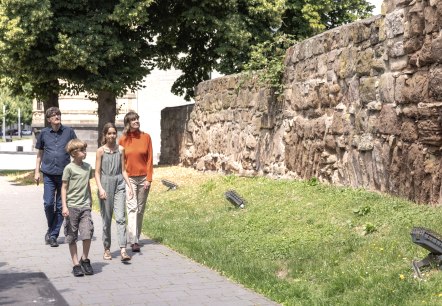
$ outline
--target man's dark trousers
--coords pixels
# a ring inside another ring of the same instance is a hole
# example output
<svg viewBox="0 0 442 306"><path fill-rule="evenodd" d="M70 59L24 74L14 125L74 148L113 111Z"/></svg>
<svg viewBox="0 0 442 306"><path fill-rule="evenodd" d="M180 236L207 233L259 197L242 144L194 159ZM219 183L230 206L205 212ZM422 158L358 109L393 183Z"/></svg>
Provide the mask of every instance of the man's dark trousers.
<svg viewBox="0 0 442 306"><path fill-rule="evenodd" d="M48 232L49 237L57 239L59 235L60 230L63 223L62 208L61 195L62 179L62 175L53 175L43 174L44 188L43 201L44 199L44 208L48 224Z"/></svg>

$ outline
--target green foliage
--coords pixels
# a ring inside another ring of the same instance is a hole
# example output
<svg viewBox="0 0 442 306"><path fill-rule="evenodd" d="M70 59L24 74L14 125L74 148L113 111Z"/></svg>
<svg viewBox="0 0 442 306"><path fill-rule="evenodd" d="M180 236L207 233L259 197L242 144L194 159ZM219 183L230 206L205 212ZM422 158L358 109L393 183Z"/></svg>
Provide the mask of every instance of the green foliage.
<svg viewBox="0 0 442 306"><path fill-rule="evenodd" d="M6 125L16 124L18 121L18 109L20 109L20 119L21 123L30 125L32 121L32 100L28 97L24 95L18 96L14 96L8 88L0 86L0 118L4 117L3 116L3 105L7 106L6 107L5 120Z"/></svg>
<svg viewBox="0 0 442 306"><path fill-rule="evenodd" d="M306 182L308 186L317 186L319 184L319 180L315 177L310 178L307 182Z"/></svg>
<svg viewBox="0 0 442 306"><path fill-rule="evenodd" d="M152 67L148 61L152 54L152 49L148 42L153 38L149 33L138 28L134 23L148 17L142 11L149 6L151 0L140 3L132 1L78 2L75 6L65 1L59 1L55 7L56 15L55 21L58 27L57 41L54 45L56 52L50 59L63 71L63 78L76 85L81 89L94 94L104 91L112 92L117 96L125 93L129 90L135 90L140 88L142 80L150 71Z"/></svg>
<svg viewBox="0 0 442 306"><path fill-rule="evenodd" d="M347 188L339 188L318 184L314 186L292 180L274 180L266 178L249 178L197 173L175 167L171 169L159 168L155 170L154 187L165 171L172 173L180 188L171 192L159 187L152 190L149 196L150 205L144 219L143 230L145 234L206 265L283 305L441 305L442 273L437 270L425 271L424 282L414 278L411 260L425 257L428 251L412 243L409 233L413 226L425 226L439 231L442 227L441 208L418 205L393 197ZM233 187L248 203L244 209L235 209L223 196L224 192ZM355 203L359 204L361 215L354 213ZM181 178L180 171L187 172Z"/></svg>
<svg viewBox="0 0 442 306"><path fill-rule="evenodd" d="M297 0L287 0L285 4L285 9L282 16L282 22L277 29L275 35L263 42L251 46L248 62L244 65L244 69L249 72L254 71L260 71L260 80L274 89L276 94L283 91L282 80L285 67L284 62L286 51L289 47L296 43L297 40L301 40L337 26L357 20L368 16L374 7L364 0L347 0L341 1L325 0L321 1Z"/></svg>
<svg viewBox="0 0 442 306"><path fill-rule="evenodd" d="M139 22L146 22L146 9L152 1L133 1L129 0L92 2L82 1L78 2L54 1L19 0L14 1L0 1L0 52L2 56L0 60L0 74L12 80L9 84L12 89L19 92L24 84L29 83L32 87L34 96L40 99L46 99L52 94L61 91L67 94L71 92L77 93L81 90L96 94L104 90L109 91L117 95L140 88L142 80L152 68L149 59L153 57L153 52L149 45L152 40L152 32L134 25ZM60 84L53 82L59 79L66 81Z"/></svg>
<svg viewBox="0 0 442 306"><path fill-rule="evenodd" d="M216 185L216 183L212 180L210 180L201 185L203 191L205 192L203 193L208 193L215 189Z"/></svg>
<svg viewBox="0 0 442 306"><path fill-rule="evenodd" d="M376 230L377 232L377 229L375 225L371 223L368 223L364 224L364 234L367 235L375 232Z"/></svg>
<svg viewBox="0 0 442 306"><path fill-rule="evenodd" d="M230 0L224 1L204 0L200 1L182 0L165 0L153 4L149 9L149 27L159 34L156 38L157 54L156 60L160 69L168 69L172 67L181 70L183 74L176 80L171 91L179 95L185 95L186 100L194 96L194 86L202 81L210 78L210 74L215 70L225 74L229 74L241 71L249 56L251 46L270 39L272 32L271 27L280 24L284 1L280 0Z"/></svg>
<svg viewBox="0 0 442 306"><path fill-rule="evenodd" d="M353 213L359 216L364 216L368 214L371 210L372 209L368 206L362 206L357 209L353 210Z"/></svg>
<svg viewBox="0 0 442 306"><path fill-rule="evenodd" d="M53 43L56 37L54 36L53 13L51 10L51 2L47 0L17 0L7 1L0 1L0 55L0 77L9 79L8 84L14 94L23 94L23 86L29 83L32 87L32 92L35 97L44 99L54 92L59 90L58 83L55 87L47 85L59 76L55 72L57 68L53 62L48 61L48 57L52 55L54 51Z"/></svg>
<svg viewBox="0 0 442 306"><path fill-rule="evenodd" d="M282 18L283 21L279 30L284 33L293 35L298 40L304 39L320 33L326 30L370 16L374 7L369 1L363 0L323 0L319 1L313 0L287 0L284 12Z"/></svg>
<svg viewBox="0 0 442 306"><path fill-rule="evenodd" d="M250 72L255 71L259 71L259 79L265 84L275 89L276 94L282 92L282 80L285 67L284 62L286 51L289 47L295 43L295 41L291 35L279 34L273 37L269 40L251 47L250 58L249 62L243 67Z"/></svg>

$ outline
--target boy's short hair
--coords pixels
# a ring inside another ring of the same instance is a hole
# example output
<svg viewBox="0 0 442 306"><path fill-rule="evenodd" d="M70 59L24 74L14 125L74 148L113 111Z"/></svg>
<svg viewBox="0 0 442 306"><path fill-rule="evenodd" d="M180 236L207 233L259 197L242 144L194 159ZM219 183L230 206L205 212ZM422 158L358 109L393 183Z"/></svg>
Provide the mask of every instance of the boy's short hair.
<svg viewBox="0 0 442 306"><path fill-rule="evenodd" d="M46 118L49 118L53 116L54 115L59 115L60 117L61 113L58 107L51 107L47 109L45 114Z"/></svg>
<svg viewBox="0 0 442 306"><path fill-rule="evenodd" d="M72 157L74 152L78 150L85 150L87 147L87 143L77 138L69 141L66 146L66 150Z"/></svg>

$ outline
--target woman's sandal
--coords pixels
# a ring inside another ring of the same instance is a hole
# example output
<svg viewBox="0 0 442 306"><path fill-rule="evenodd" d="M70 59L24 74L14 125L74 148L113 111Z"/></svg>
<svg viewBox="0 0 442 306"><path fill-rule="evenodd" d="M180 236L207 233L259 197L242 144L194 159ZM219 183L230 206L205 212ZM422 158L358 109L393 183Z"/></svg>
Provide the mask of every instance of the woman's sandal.
<svg viewBox="0 0 442 306"><path fill-rule="evenodd" d="M109 249L105 249L103 256L103 259L106 260L112 260L112 256L110 251Z"/></svg>
<svg viewBox="0 0 442 306"><path fill-rule="evenodd" d="M121 253L121 261L127 261L131 260L131 257L127 254L125 250L122 250Z"/></svg>

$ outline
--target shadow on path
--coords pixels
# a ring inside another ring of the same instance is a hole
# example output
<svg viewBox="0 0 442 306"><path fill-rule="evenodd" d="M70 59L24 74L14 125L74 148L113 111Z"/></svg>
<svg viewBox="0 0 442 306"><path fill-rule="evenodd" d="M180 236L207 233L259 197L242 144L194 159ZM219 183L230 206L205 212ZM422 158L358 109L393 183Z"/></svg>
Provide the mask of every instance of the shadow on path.
<svg viewBox="0 0 442 306"><path fill-rule="evenodd" d="M64 306L68 304L62 296L58 292L43 272L38 272L36 273L0 273L0 305L51 305Z"/></svg>

